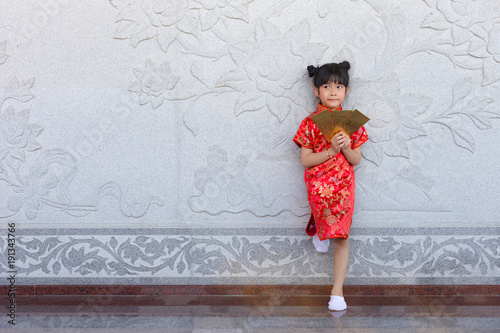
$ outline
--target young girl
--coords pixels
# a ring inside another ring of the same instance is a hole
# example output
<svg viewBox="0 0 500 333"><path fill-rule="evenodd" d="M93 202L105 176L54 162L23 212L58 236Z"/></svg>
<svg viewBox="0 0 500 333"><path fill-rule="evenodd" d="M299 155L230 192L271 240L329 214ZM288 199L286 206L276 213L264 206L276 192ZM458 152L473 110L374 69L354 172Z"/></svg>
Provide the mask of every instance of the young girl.
<svg viewBox="0 0 500 333"><path fill-rule="evenodd" d="M301 149L301 161L305 168L305 179L309 202L312 213L310 223L315 223L317 232L313 235L313 244L319 252L328 252L329 238L333 239L334 247L334 284L332 288L329 309L335 311L345 310L347 306L343 296L343 286L346 274L349 257L349 243L348 238L353 212L355 182L353 166L359 164L361 159L360 146L369 139L363 126L349 137L343 131L336 134L329 143L310 117L326 110L333 112L343 109L341 105L349 90L349 62L345 61L339 64L331 63L318 67L311 66L307 68L310 77L314 77L314 94L321 99L316 111L303 120L293 140Z"/></svg>

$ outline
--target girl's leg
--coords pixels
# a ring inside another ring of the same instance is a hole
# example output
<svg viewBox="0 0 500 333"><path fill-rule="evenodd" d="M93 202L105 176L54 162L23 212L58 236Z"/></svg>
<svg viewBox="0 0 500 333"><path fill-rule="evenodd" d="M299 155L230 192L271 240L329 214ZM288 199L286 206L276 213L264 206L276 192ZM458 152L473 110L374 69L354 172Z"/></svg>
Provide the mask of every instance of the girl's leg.
<svg viewBox="0 0 500 333"><path fill-rule="evenodd" d="M343 296L343 286L347 270L349 258L349 240L341 238L333 238L334 248L334 284L331 291L331 295Z"/></svg>

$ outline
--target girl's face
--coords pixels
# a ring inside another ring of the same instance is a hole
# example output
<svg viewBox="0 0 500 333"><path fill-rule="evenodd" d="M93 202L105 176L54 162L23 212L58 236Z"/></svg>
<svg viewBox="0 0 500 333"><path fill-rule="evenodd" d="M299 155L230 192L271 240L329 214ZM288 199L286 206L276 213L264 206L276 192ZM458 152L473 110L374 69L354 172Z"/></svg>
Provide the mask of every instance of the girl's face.
<svg viewBox="0 0 500 333"><path fill-rule="evenodd" d="M336 110L342 103L350 88L340 84L333 83L328 83L323 85L319 87L314 87L315 96L319 97L322 105L332 110Z"/></svg>

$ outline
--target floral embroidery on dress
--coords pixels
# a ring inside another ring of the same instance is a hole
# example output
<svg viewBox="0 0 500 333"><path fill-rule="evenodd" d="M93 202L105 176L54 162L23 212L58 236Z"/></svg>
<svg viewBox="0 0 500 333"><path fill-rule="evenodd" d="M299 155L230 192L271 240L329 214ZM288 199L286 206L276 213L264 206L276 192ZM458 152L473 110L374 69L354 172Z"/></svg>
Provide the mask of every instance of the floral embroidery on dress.
<svg viewBox="0 0 500 333"><path fill-rule="evenodd" d="M333 193L333 191L328 187L324 187L326 188L322 188L321 198L322 197L327 198L331 198Z"/></svg>
<svg viewBox="0 0 500 333"><path fill-rule="evenodd" d="M320 165L305 169L304 175L309 202L316 224L318 236L321 240L331 238L348 238L352 218L355 193L354 169L341 152ZM299 147L303 146L316 152L327 150L331 145L321 133L310 117L327 109L319 103L317 110L302 121L293 140ZM351 135L351 148L356 149L369 139L364 126L357 131Z"/></svg>

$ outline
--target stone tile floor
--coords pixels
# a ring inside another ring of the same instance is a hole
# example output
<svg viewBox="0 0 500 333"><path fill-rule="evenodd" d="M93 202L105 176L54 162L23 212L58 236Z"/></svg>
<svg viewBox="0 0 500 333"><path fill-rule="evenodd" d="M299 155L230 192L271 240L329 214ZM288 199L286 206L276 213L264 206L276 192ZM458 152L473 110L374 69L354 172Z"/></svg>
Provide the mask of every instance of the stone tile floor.
<svg viewBox="0 0 500 333"><path fill-rule="evenodd" d="M343 312L330 312L327 308L328 297L322 296L17 296L16 301L15 326L8 323L9 317L4 315L0 323L0 332L107 332L111 333L144 332L201 333L216 332L227 333L260 332L264 333L287 332L399 332L500 332L500 295L490 296L345 296L349 308ZM0 304L7 305L10 299L2 295ZM2 306L4 313L7 306Z"/></svg>

